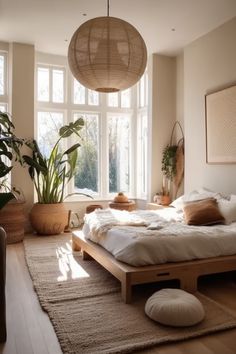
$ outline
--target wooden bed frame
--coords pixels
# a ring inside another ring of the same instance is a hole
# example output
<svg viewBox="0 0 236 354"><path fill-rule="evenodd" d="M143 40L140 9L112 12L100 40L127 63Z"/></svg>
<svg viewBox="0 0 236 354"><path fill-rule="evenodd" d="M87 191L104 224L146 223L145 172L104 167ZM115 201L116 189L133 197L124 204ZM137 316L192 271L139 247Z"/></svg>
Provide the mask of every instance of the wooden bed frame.
<svg viewBox="0 0 236 354"><path fill-rule="evenodd" d="M197 289L198 276L202 275L225 272L229 271L236 270L236 255L230 256L224 256L198 260L147 266L135 267L116 260L110 253L100 246L89 240L85 239L84 235L82 231L74 231L72 234L72 247L74 251L82 251L83 259L94 259L121 282L121 295L125 303L130 303L132 295L132 285L156 282L164 280L169 280L178 279L180 282L180 288L190 292L195 292Z"/></svg>

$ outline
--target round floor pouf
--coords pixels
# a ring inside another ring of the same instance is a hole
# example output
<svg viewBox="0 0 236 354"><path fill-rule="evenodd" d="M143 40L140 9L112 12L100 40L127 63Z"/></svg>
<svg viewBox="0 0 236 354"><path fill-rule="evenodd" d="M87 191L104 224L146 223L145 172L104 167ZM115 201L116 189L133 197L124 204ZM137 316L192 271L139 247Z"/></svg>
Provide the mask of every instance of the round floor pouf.
<svg viewBox="0 0 236 354"><path fill-rule="evenodd" d="M147 301L145 305L145 312L151 319L160 323L166 325L177 327L191 326L196 324L200 322L204 319L205 313L204 309L201 303L194 295L190 294L183 290L177 289L163 289L153 294Z"/></svg>

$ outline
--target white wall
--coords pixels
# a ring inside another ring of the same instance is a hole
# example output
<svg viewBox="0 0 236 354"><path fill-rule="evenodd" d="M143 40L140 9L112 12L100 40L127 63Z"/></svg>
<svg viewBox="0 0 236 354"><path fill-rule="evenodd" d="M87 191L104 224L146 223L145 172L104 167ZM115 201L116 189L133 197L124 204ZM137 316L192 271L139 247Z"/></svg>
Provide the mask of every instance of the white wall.
<svg viewBox="0 0 236 354"><path fill-rule="evenodd" d="M236 81L236 18L230 21L197 40L185 48L184 53L184 70L183 74L184 78L184 116L185 138L185 193L202 186L226 193L236 193L236 164L230 165L221 164L213 165L206 164L205 113L205 94L218 89Z"/></svg>

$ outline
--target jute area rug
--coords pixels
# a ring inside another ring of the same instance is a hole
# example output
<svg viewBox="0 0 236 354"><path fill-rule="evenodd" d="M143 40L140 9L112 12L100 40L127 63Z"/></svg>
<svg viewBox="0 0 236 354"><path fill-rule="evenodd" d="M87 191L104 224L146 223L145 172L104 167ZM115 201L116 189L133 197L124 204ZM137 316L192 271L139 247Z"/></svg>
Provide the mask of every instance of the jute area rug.
<svg viewBox="0 0 236 354"><path fill-rule="evenodd" d="M79 252L72 254L69 234L60 236L40 237L36 236L24 240L26 259L36 292L43 309L48 313L58 338L63 352L70 354L129 353L135 353L141 350L147 350L164 343L183 340L226 329L236 327L236 320L225 308L200 293L196 294L206 310L206 317L202 323L189 328L174 328L160 325L148 318L144 312L144 306L147 299L153 292L148 286L135 288L133 303L129 305L124 304L121 299L119 282L99 265L94 261L83 261Z"/></svg>

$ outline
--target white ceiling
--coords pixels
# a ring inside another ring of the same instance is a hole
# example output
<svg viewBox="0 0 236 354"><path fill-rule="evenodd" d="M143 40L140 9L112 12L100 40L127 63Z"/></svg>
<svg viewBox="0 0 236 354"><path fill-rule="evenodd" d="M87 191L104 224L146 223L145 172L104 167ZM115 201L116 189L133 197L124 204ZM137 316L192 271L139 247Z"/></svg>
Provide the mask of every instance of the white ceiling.
<svg viewBox="0 0 236 354"><path fill-rule="evenodd" d="M137 28L145 40L149 54L157 52L164 54L175 55L186 45L201 36L236 16L236 0L110 0L110 16L121 18L129 22ZM107 12L107 0L0 0L0 41L28 43L34 44L37 51L66 55L70 39L75 30L85 21L94 17L105 16Z"/></svg>

